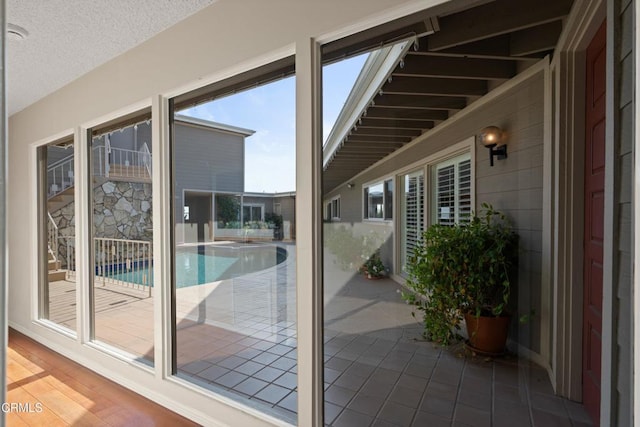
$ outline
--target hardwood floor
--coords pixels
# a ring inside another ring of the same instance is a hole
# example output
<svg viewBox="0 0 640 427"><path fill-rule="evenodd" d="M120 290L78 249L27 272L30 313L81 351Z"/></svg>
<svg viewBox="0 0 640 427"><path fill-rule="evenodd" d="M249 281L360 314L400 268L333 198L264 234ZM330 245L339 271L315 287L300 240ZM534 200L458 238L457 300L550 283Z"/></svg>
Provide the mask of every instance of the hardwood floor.
<svg viewBox="0 0 640 427"><path fill-rule="evenodd" d="M7 402L22 404L21 411L13 411L6 414L7 426L136 426L195 426L196 424L129 390L48 349L14 330L10 330L9 337L7 380Z"/></svg>

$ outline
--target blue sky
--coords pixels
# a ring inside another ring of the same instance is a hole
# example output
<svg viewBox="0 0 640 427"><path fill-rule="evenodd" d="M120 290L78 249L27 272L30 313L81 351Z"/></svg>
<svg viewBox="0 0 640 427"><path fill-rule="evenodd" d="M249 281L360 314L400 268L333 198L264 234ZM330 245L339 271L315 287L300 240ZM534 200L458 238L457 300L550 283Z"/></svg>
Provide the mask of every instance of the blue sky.
<svg viewBox="0 0 640 427"><path fill-rule="evenodd" d="M255 134L247 138L245 144L245 192L276 192L295 191L295 79L291 77L273 83L223 98L182 111L181 114L255 130ZM325 138L330 131L366 59L365 54L323 67L323 131Z"/></svg>

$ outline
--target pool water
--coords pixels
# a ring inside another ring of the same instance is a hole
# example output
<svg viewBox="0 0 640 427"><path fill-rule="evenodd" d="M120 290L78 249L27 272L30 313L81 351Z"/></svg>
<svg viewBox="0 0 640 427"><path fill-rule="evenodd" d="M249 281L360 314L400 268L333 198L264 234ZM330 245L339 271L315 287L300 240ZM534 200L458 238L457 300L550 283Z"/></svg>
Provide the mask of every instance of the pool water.
<svg viewBox="0 0 640 427"><path fill-rule="evenodd" d="M176 254L175 264L176 272L176 287L180 288L192 286L240 276L270 268L282 262L288 257L285 249L277 246L217 246L202 246L183 248L179 248ZM114 279L137 284L153 286L153 266L148 266L132 271L109 275Z"/></svg>

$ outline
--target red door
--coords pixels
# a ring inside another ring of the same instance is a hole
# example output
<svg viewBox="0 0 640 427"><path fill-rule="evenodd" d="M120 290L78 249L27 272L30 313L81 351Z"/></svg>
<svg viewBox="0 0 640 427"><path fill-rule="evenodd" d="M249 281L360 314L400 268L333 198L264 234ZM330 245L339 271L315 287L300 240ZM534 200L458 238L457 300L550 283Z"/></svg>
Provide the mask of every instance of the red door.
<svg viewBox="0 0 640 427"><path fill-rule="evenodd" d="M604 22L588 46L586 60L586 114L585 181L584 278L583 335L583 400L585 407L595 423L599 425L600 411L600 404L602 333L603 257L604 199L605 143L605 110L606 28Z"/></svg>

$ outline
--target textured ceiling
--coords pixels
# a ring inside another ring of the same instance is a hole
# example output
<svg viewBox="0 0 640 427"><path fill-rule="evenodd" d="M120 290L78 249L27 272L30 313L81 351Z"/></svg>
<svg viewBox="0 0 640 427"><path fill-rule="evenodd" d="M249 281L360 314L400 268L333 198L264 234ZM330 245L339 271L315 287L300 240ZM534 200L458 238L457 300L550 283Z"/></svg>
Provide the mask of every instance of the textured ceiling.
<svg viewBox="0 0 640 427"><path fill-rule="evenodd" d="M7 0L7 22L25 28L29 33L27 38L17 41L9 38L7 42L7 57L8 109L9 115L14 114L98 66L152 37L190 15L213 3L214 0Z"/></svg>

